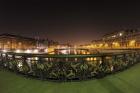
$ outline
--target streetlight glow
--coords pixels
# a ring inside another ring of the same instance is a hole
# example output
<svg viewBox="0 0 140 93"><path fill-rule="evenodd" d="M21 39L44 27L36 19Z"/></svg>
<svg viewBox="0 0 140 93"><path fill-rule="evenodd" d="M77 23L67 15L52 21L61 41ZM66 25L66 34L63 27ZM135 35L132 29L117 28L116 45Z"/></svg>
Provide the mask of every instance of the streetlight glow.
<svg viewBox="0 0 140 93"><path fill-rule="evenodd" d="M40 50L36 49L32 52L34 53L38 53L39 51Z"/></svg>
<svg viewBox="0 0 140 93"><path fill-rule="evenodd" d="M47 53L48 51L47 47L44 51L45 52Z"/></svg>
<svg viewBox="0 0 140 93"><path fill-rule="evenodd" d="M118 35L122 36L124 34L121 33Z"/></svg>
<svg viewBox="0 0 140 93"><path fill-rule="evenodd" d="M28 49L24 52L27 53L31 53L32 51Z"/></svg>
<svg viewBox="0 0 140 93"><path fill-rule="evenodd" d="M19 53L22 51L18 49L14 52Z"/></svg>
<svg viewBox="0 0 140 93"><path fill-rule="evenodd" d="M8 51L5 49L2 51L5 53Z"/></svg>

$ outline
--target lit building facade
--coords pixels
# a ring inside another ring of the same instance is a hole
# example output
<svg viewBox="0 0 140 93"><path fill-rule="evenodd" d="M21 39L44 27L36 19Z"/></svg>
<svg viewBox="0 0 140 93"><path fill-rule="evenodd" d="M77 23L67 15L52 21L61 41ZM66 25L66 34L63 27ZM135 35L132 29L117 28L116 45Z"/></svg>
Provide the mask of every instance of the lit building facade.
<svg viewBox="0 0 140 93"><path fill-rule="evenodd" d="M137 29L128 29L130 30L125 30L112 33L107 34L103 36L100 40L93 40L92 43L82 47L91 48L140 48L140 31Z"/></svg>
<svg viewBox="0 0 140 93"><path fill-rule="evenodd" d="M29 38L16 35L5 34L1 34L0 37L0 49L14 50L17 49L29 49L37 47L36 46L36 40L32 38Z"/></svg>

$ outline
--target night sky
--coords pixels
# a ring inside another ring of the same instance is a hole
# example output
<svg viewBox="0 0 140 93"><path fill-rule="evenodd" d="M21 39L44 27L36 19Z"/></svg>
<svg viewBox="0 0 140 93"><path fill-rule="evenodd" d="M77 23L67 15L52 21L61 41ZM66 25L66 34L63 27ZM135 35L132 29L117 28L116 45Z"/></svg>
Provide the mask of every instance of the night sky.
<svg viewBox="0 0 140 93"><path fill-rule="evenodd" d="M80 44L87 43L95 39L99 39L103 35L106 33L120 30L130 28L139 28L140 26L140 3L138 2L124 2L117 0L116 2L112 0L112 2L107 2L109 1L105 0L101 2L80 2L73 1L75 2L69 2L66 0L67 2L57 0L57 1L50 0L49 2L41 2L40 0L26 1L22 2L19 0L21 2L8 1L4 0L0 2L0 34L3 33L8 33L21 35L31 37L36 37L38 36L55 40L60 42L63 43L70 42L68 43Z"/></svg>

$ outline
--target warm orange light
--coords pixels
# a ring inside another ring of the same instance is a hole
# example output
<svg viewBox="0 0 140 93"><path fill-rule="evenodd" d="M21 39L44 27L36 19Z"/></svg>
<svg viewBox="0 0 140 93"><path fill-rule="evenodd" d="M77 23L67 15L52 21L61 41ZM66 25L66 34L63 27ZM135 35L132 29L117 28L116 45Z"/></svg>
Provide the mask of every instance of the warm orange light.
<svg viewBox="0 0 140 93"><path fill-rule="evenodd" d="M87 61L90 61L90 58L86 58Z"/></svg>
<svg viewBox="0 0 140 93"><path fill-rule="evenodd" d="M129 42L129 46L135 46L136 40L132 40Z"/></svg>
<svg viewBox="0 0 140 93"><path fill-rule="evenodd" d="M96 61L97 60L96 56L93 60Z"/></svg>
<svg viewBox="0 0 140 93"><path fill-rule="evenodd" d="M106 47L108 47L108 44L103 45Z"/></svg>
<svg viewBox="0 0 140 93"><path fill-rule="evenodd" d="M114 42L112 43L114 47L120 47L120 44L118 42Z"/></svg>

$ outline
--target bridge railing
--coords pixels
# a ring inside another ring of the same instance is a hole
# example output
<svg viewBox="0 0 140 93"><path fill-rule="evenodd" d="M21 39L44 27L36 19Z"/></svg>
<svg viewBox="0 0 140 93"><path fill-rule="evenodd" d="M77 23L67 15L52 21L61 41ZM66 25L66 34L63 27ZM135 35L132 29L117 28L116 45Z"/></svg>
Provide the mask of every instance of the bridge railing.
<svg viewBox="0 0 140 93"><path fill-rule="evenodd" d="M6 52L8 53L1 52L0 55L0 64L1 68L5 68L16 73L22 74L26 76L40 78L38 79L45 80L55 80L60 81L79 80L84 80L94 78L101 78L109 74L118 72L128 68L137 63L140 62L140 52L138 51L130 51L128 52L124 51L126 52L114 53L103 53L87 55L57 55L37 54L32 54L20 53Z"/></svg>

